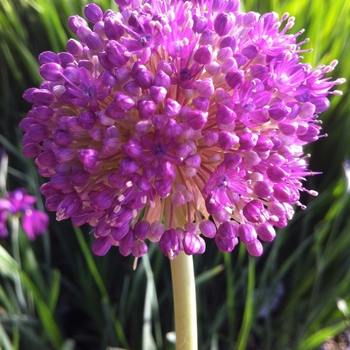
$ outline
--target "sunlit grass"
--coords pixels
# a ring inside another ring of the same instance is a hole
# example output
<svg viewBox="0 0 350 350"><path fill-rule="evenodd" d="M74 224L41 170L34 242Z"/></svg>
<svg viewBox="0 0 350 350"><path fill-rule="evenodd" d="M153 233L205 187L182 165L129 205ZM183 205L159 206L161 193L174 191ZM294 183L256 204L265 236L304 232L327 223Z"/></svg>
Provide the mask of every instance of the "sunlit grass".
<svg viewBox="0 0 350 350"><path fill-rule="evenodd" d="M350 244L349 195L342 163L350 153L349 134L350 130L349 83L340 86L344 97L332 97L332 107L321 116L324 130L330 136L309 147L312 169L324 173L309 180L308 188L316 189L321 194L308 203L307 211L299 211L288 228L280 230L275 241L265 247L266 252L261 258L249 260L244 250L237 248L231 255L220 254L214 245L209 245L206 254L195 258L199 327L201 349L273 349L310 350L317 349L327 338L340 333L350 324L349 316L337 307L339 298L350 306L350 265L349 248ZM93 256L90 249L91 243L88 226L75 231L68 221L58 224L53 215L49 233L31 244L24 236L19 238L20 262L13 257L13 243L9 240L0 240L0 349L48 349L47 344L56 349L123 347L133 349L172 349L172 344L166 340L165 334L173 330L172 299L168 261L153 247L148 257L140 260L136 271L132 270L133 259L123 258L116 252L102 258ZM39 187L43 180L36 175L35 166L21 155L19 122L29 108L21 97L25 88L40 85L37 57L40 52L50 50L57 52L65 50L65 44L70 36L66 19L73 14L81 14L86 0L24 0L18 1L2 0L0 4L0 104L1 112L0 143L5 146L10 157L8 190L24 185L32 194L39 196ZM293 33L306 28L299 40L311 39L302 48L312 52L303 52L304 61L316 66L337 59L339 64L331 76L350 78L350 67L348 63L350 20L350 1L272 0L268 1L246 0L241 4L245 11L288 13L296 17L295 26L288 32ZM14 276L19 276L26 304L21 306L15 286ZM96 2L104 9L117 7L113 1L101 0ZM282 290L278 303L272 308L273 299Z"/></svg>

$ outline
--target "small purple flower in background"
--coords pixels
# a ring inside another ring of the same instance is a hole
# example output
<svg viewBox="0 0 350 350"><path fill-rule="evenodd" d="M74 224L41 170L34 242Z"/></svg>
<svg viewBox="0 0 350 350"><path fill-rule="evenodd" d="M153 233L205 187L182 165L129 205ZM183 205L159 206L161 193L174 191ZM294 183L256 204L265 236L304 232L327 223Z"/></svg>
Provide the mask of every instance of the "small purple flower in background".
<svg viewBox="0 0 350 350"><path fill-rule="evenodd" d="M302 182L309 173L303 146L320 138L320 123L316 116L329 107L328 94L342 94L331 89L345 79L332 80L323 76L333 70L337 62L312 68L309 64L301 63L302 46L307 40L297 43L297 38L303 33L285 34L294 24L294 18L285 13L280 20L275 13L260 14L239 12L239 1L148 1L116 0L121 13L110 10L104 12L95 4L88 4L84 10L86 20L78 16L69 17L68 25L77 38L67 41L67 53L44 52L39 57L41 75L45 80L39 88L29 88L23 97L34 106L19 125L25 133L23 140L23 155L35 159L40 175L50 179L41 189L46 198L46 208L57 213L57 220L72 218L73 224L78 226L87 223L94 227L95 241L92 248L96 255L105 255L112 245L118 246L121 254L139 257L147 252L146 241L159 242L160 249L172 260L182 250L188 255L205 252L205 238L213 238L221 251L230 252L241 240L251 255L260 256L263 250L261 241L271 242L276 235L274 227L283 228L293 216L295 205L305 208L299 201L301 190L317 196L315 191L304 189Z"/></svg>
<svg viewBox="0 0 350 350"><path fill-rule="evenodd" d="M7 216L8 214L22 216L22 228L29 238L30 240L34 240L38 236L45 232L49 223L49 218L47 214L41 211L34 209L33 205L36 201L35 197L27 194L25 189L20 188L6 194L7 198L0 198L0 238L8 237L8 233L6 225Z"/></svg>

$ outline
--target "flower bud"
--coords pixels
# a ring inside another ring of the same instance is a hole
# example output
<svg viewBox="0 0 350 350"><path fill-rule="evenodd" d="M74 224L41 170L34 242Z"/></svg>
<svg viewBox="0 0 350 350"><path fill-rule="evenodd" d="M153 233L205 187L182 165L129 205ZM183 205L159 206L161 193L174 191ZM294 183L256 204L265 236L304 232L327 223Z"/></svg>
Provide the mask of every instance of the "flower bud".
<svg viewBox="0 0 350 350"><path fill-rule="evenodd" d="M103 19L103 13L100 7L95 4L91 3L84 7L84 14L85 16L90 22L95 24L96 23Z"/></svg>
<svg viewBox="0 0 350 350"><path fill-rule="evenodd" d="M230 14L221 12L217 15L214 21L214 28L216 32L219 36L224 36L228 34L232 28L234 23L234 19L233 18Z"/></svg>
<svg viewBox="0 0 350 350"><path fill-rule="evenodd" d="M239 237L243 243L247 243L257 239L257 235L256 231L252 225L248 224L240 224L238 228Z"/></svg>
<svg viewBox="0 0 350 350"><path fill-rule="evenodd" d="M253 256L258 257L262 255L263 251L263 247L260 241L256 239L247 243L246 246L248 253Z"/></svg>
<svg viewBox="0 0 350 350"><path fill-rule="evenodd" d="M112 239L108 236L104 237L98 237L94 242L92 246L93 253L96 255L101 256L106 255L109 250L112 244Z"/></svg>

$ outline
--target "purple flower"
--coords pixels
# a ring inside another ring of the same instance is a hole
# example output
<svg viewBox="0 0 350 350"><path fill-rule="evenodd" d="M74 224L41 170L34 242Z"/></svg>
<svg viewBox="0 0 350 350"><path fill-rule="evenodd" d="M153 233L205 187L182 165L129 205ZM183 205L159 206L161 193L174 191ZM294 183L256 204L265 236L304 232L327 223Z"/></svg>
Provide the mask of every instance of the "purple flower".
<svg viewBox="0 0 350 350"><path fill-rule="evenodd" d="M72 16L67 23L78 39L69 39L66 53L46 52L40 55L40 73L45 80L40 87L28 89L23 97L34 106L19 126L25 133L23 140L23 155L35 159L40 174L50 180L40 189L47 198L46 205L49 210L57 212L57 220L71 217L75 225L89 224L94 227L95 242L92 250L99 255L106 254L112 245L118 246L122 255L141 256L147 252L146 241L158 242L165 255L172 259L182 250L187 254L199 254L205 250L205 238L214 238L220 251L232 251L239 241L247 245L248 252L255 256L262 254L262 241L272 241L275 236L274 227L284 227L293 216L295 205L305 208L299 201L301 191L317 194L304 188L302 183L306 176L314 174L308 170L303 146L322 137L317 115L329 107L328 94L342 94L331 88L345 81L325 78L325 74L333 70L337 62L314 68L301 62L302 44L296 41L300 34L285 34L294 25L294 18L284 14L280 20L275 13L263 14L238 12L239 1L142 1L117 0L121 13L108 10L104 12L94 4L87 5L84 12L88 21L78 16Z"/></svg>
<svg viewBox="0 0 350 350"><path fill-rule="evenodd" d="M8 237L8 233L6 225L7 216L8 214L22 216L22 226L25 233L26 233L30 240L34 240L38 236L45 232L49 223L49 218L47 214L34 208L33 205L36 201L35 197L27 194L25 189L20 188L6 194L6 199L0 197L0 238Z"/></svg>

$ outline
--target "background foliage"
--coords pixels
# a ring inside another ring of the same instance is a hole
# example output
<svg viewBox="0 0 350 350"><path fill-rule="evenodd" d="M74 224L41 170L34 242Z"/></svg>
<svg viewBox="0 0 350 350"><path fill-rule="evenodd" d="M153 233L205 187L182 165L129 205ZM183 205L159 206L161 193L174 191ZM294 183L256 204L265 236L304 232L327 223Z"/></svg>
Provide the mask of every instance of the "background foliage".
<svg viewBox="0 0 350 350"><path fill-rule="evenodd" d="M260 258L249 258L242 246L229 255L218 252L214 244L209 244L204 256L196 256L197 291L200 349L272 350L277 349L306 350L321 349L328 338L341 334L346 335L350 320L350 264L349 167L343 167L350 152L349 136L350 132L349 84L340 87L344 96L331 98L332 107L321 115L324 131L329 136L310 146L308 150L312 155L310 168L324 173L310 179L306 187L318 190L320 194L317 198L303 197L303 203L308 205L307 211L298 211L288 228L279 231L275 242L265 245L265 254ZM69 221L57 223L52 214L49 232L32 243L20 232L0 241L0 349L103 349L116 347L130 349L173 349L171 338L173 327L171 281L168 261L156 247L151 247L149 255L141 260L136 271L132 270L133 258L122 258L115 248L105 257L94 257L90 249L92 242L88 227L74 229ZM18 124L30 107L21 97L25 89L40 84L37 57L40 52L50 50L57 52L64 51L66 42L71 35L68 30L67 19L71 14L81 14L87 0L2 0L0 4L0 142L9 154L9 166L2 165L0 177L8 171L6 188L1 184L1 194L21 186L39 198L39 208L44 208L38 189L43 180L37 176L33 162L22 157ZM336 58L340 63L331 75L350 79L350 67L348 63L350 22L350 2L325 0L244 0L241 5L244 11L288 13L296 17L296 25L290 32L306 29L300 40L311 39L304 47L314 51L303 53L304 61L316 66L321 63L328 64ZM117 7L112 0L95 0L104 9ZM15 225L15 218L9 221L9 226Z"/></svg>

